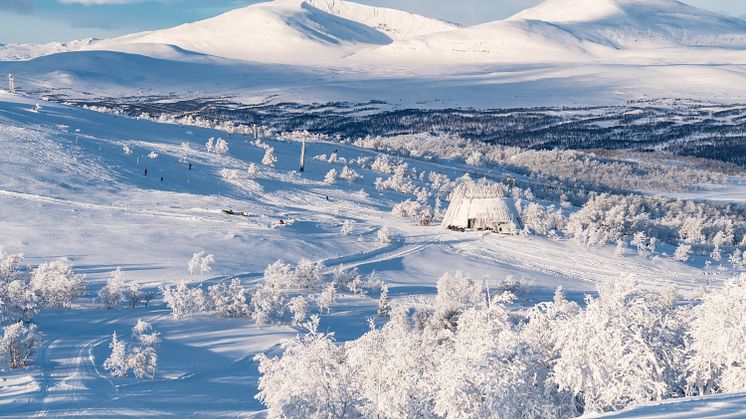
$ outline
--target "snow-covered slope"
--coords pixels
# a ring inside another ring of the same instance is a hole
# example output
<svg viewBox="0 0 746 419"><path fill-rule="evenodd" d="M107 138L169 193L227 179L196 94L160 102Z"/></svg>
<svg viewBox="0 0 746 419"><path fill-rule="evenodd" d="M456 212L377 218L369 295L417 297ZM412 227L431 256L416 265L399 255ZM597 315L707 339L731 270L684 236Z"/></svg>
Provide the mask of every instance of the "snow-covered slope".
<svg viewBox="0 0 746 419"><path fill-rule="evenodd" d="M525 20L521 21L497 21L471 27L442 32L402 40L382 47L366 49L349 60L359 62L381 62L404 63L417 66L426 66L442 64L455 65L470 63L527 63L550 62L574 62L583 61L593 54L605 48L600 45L582 40L570 32L546 22Z"/></svg>
<svg viewBox="0 0 746 419"><path fill-rule="evenodd" d="M682 53L670 51L674 48L699 47L724 48L742 50L746 45L746 22L692 7L674 0L547 0L543 3L506 19L476 26L402 40L379 48L366 50L358 54L355 59L371 61L389 59L403 60L413 63L436 63L457 64L461 63L548 62L581 62L591 59L620 62L631 59L629 54L623 55L616 52L656 49L655 58L664 59L673 54L680 61ZM689 48L683 56L693 58L702 52ZM650 61L650 54L642 56Z"/></svg>
<svg viewBox="0 0 746 419"><path fill-rule="evenodd" d="M709 46L742 48L746 47L746 22L689 6L676 0L546 0L543 4L519 13L507 20L513 21L538 20L554 24L574 34L581 39L619 48L634 49L667 46Z"/></svg>
<svg viewBox="0 0 746 419"><path fill-rule="evenodd" d="M83 39L66 42L54 42L42 44L24 44L20 43L12 44L0 44L0 61L28 60L40 56L63 52L82 49L90 46L98 40L90 38Z"/></svg>
<svg viewBox="0 0 746 419"><path fill-rule="evenodd" d="M187 50L223 57L267 63L308 64L329 64L360 49L373 45L385 45L397 39L450 29L454 27L444 22L390 9L381 9L338 0L276 0L272 2L256 4L231 11L213 18L168 29L136 34L101 42L94 47L101 49L118 49L125 45L133 43L150 43L174 45Z"/></svg>

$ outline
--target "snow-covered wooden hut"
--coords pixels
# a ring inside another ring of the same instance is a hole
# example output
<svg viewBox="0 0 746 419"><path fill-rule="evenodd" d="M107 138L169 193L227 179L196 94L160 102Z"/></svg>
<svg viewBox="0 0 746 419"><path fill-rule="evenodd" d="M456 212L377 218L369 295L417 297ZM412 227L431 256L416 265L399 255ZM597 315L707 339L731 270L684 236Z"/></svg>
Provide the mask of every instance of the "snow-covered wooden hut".
<svg viewBox="0 0 746 419"><path fill-rule="evenodd" d="M523 228L513 199L508 196L506 187L500 184L483 182L468 182L460 185L453 191L450 203L442 222L443 227L455 230L464 231L468 229L477 230L489 230L503 234L517 234Z"/></svg>

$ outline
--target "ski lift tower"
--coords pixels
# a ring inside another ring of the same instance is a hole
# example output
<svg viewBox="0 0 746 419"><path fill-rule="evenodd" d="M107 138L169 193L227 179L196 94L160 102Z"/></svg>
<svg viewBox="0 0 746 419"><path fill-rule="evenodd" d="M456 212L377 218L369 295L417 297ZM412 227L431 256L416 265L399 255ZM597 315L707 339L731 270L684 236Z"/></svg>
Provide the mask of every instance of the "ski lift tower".
<svg viewBox="0 0 746 419"><path fill-rule="evenodd" d="M305 166L305 157L306 141L304 137L302 140L301 154L300 157L300 165L299 172L304 172Z"/></svg>
<svg viewBox="0 0 746 419"><path fill-rule="evenodd" d="M15 94L15 83L14 78L12 74L8 74L8 90L10 94Z"/></svg>

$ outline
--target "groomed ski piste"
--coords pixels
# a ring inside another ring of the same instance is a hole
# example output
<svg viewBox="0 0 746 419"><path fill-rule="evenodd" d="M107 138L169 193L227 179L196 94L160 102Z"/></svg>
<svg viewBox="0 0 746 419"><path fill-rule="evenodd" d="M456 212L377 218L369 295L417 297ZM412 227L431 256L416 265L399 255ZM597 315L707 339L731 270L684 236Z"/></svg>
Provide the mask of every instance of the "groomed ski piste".
<svg viewBox="0 0 746 419"><path fill-rule="evenodd" d="M434 296L436 280L446 272L461 271L494 287L508 276L526 281L529 291L514 303L518 308L549 300L560 285L570 300L580 303L602 283L631 273L639 283L654 287L675 286L680 293L695 293L707 283L717 283L726 275L704 276L700 258L684 264L665 257L640 257L632 251L618 257L612 247L584 247L570 240L532 236L507 236L482 232L453 232L438 225L422 226L391 214L391 208L409 196L391 191L379 192L373 184L380 173L356 167L360 177L351 181L323 182L330 169L342 170L341 159L374 158L380 153L337 142L307 141L305 172L297 172L301 142L276 136L265 138L277 160L273 168L262 164L265 150L255 145L253 136L196 127L119 117L2 93L0 101L0 242L8 253L23 253L31 266L61 258L73 265L76 273L85 274L86 293L68 310L45 310L34 319L43 335L43 344L28 367L0 372L0 417L61 416L204 416L221 417L262 415L265 408L256 398L258 375L256 353L278 354L280 341L305 332L300 328L278 325L259 326L251 319L222 319L200 314L176 321L158 293L148 307L104 309L95 300L96 293L119 267L128 281L137 281L143 290L184 281L205 286L237 279L246 286L259 282L266 266L280 259L293 264L304 258L323 263L325 274L338 267L357 268L364 276L374 272L389 286L392 302ZM102 367L113 331L126 337L139 318L150 322L161 335L157 371L153 380L111 377ZM743 395L725 395L708 398L665 402L615 413L610 417L737 417L744 409ZM341 342L359 337L369 328L367 319L375 317L379 294L340 295L330 312L321 314L320 330L331 332ZM404 159L417 172L437 171L455 179L473 170L461 162ZM210 272L188 274L187 261L199 250L214 254L215 260ZM226 139L229 149L224 155L206 151L205 144L210 137ZM387 227L393 232L390 244L378 241L378 232ZM337 149L337 162L313 157L331 155ZM259 169L251 178L245 173L252 163ZM493 170L489 176L520 175ZM346 221L352 227L348 234L341 232ZM231 210L248 216L227 215L223 210Z"/></svg>

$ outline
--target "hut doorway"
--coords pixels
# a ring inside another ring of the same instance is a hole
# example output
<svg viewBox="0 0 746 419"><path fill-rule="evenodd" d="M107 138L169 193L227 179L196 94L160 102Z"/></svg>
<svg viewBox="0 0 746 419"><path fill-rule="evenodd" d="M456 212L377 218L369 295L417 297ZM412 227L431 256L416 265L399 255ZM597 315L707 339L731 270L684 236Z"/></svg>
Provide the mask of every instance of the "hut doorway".
<svg viewBox="0 0 746 419"><path fill-rule="evenodd" d="M467 228L470 229L474 229L476 224L476 218L469 218L467 221Z"/></svg>

